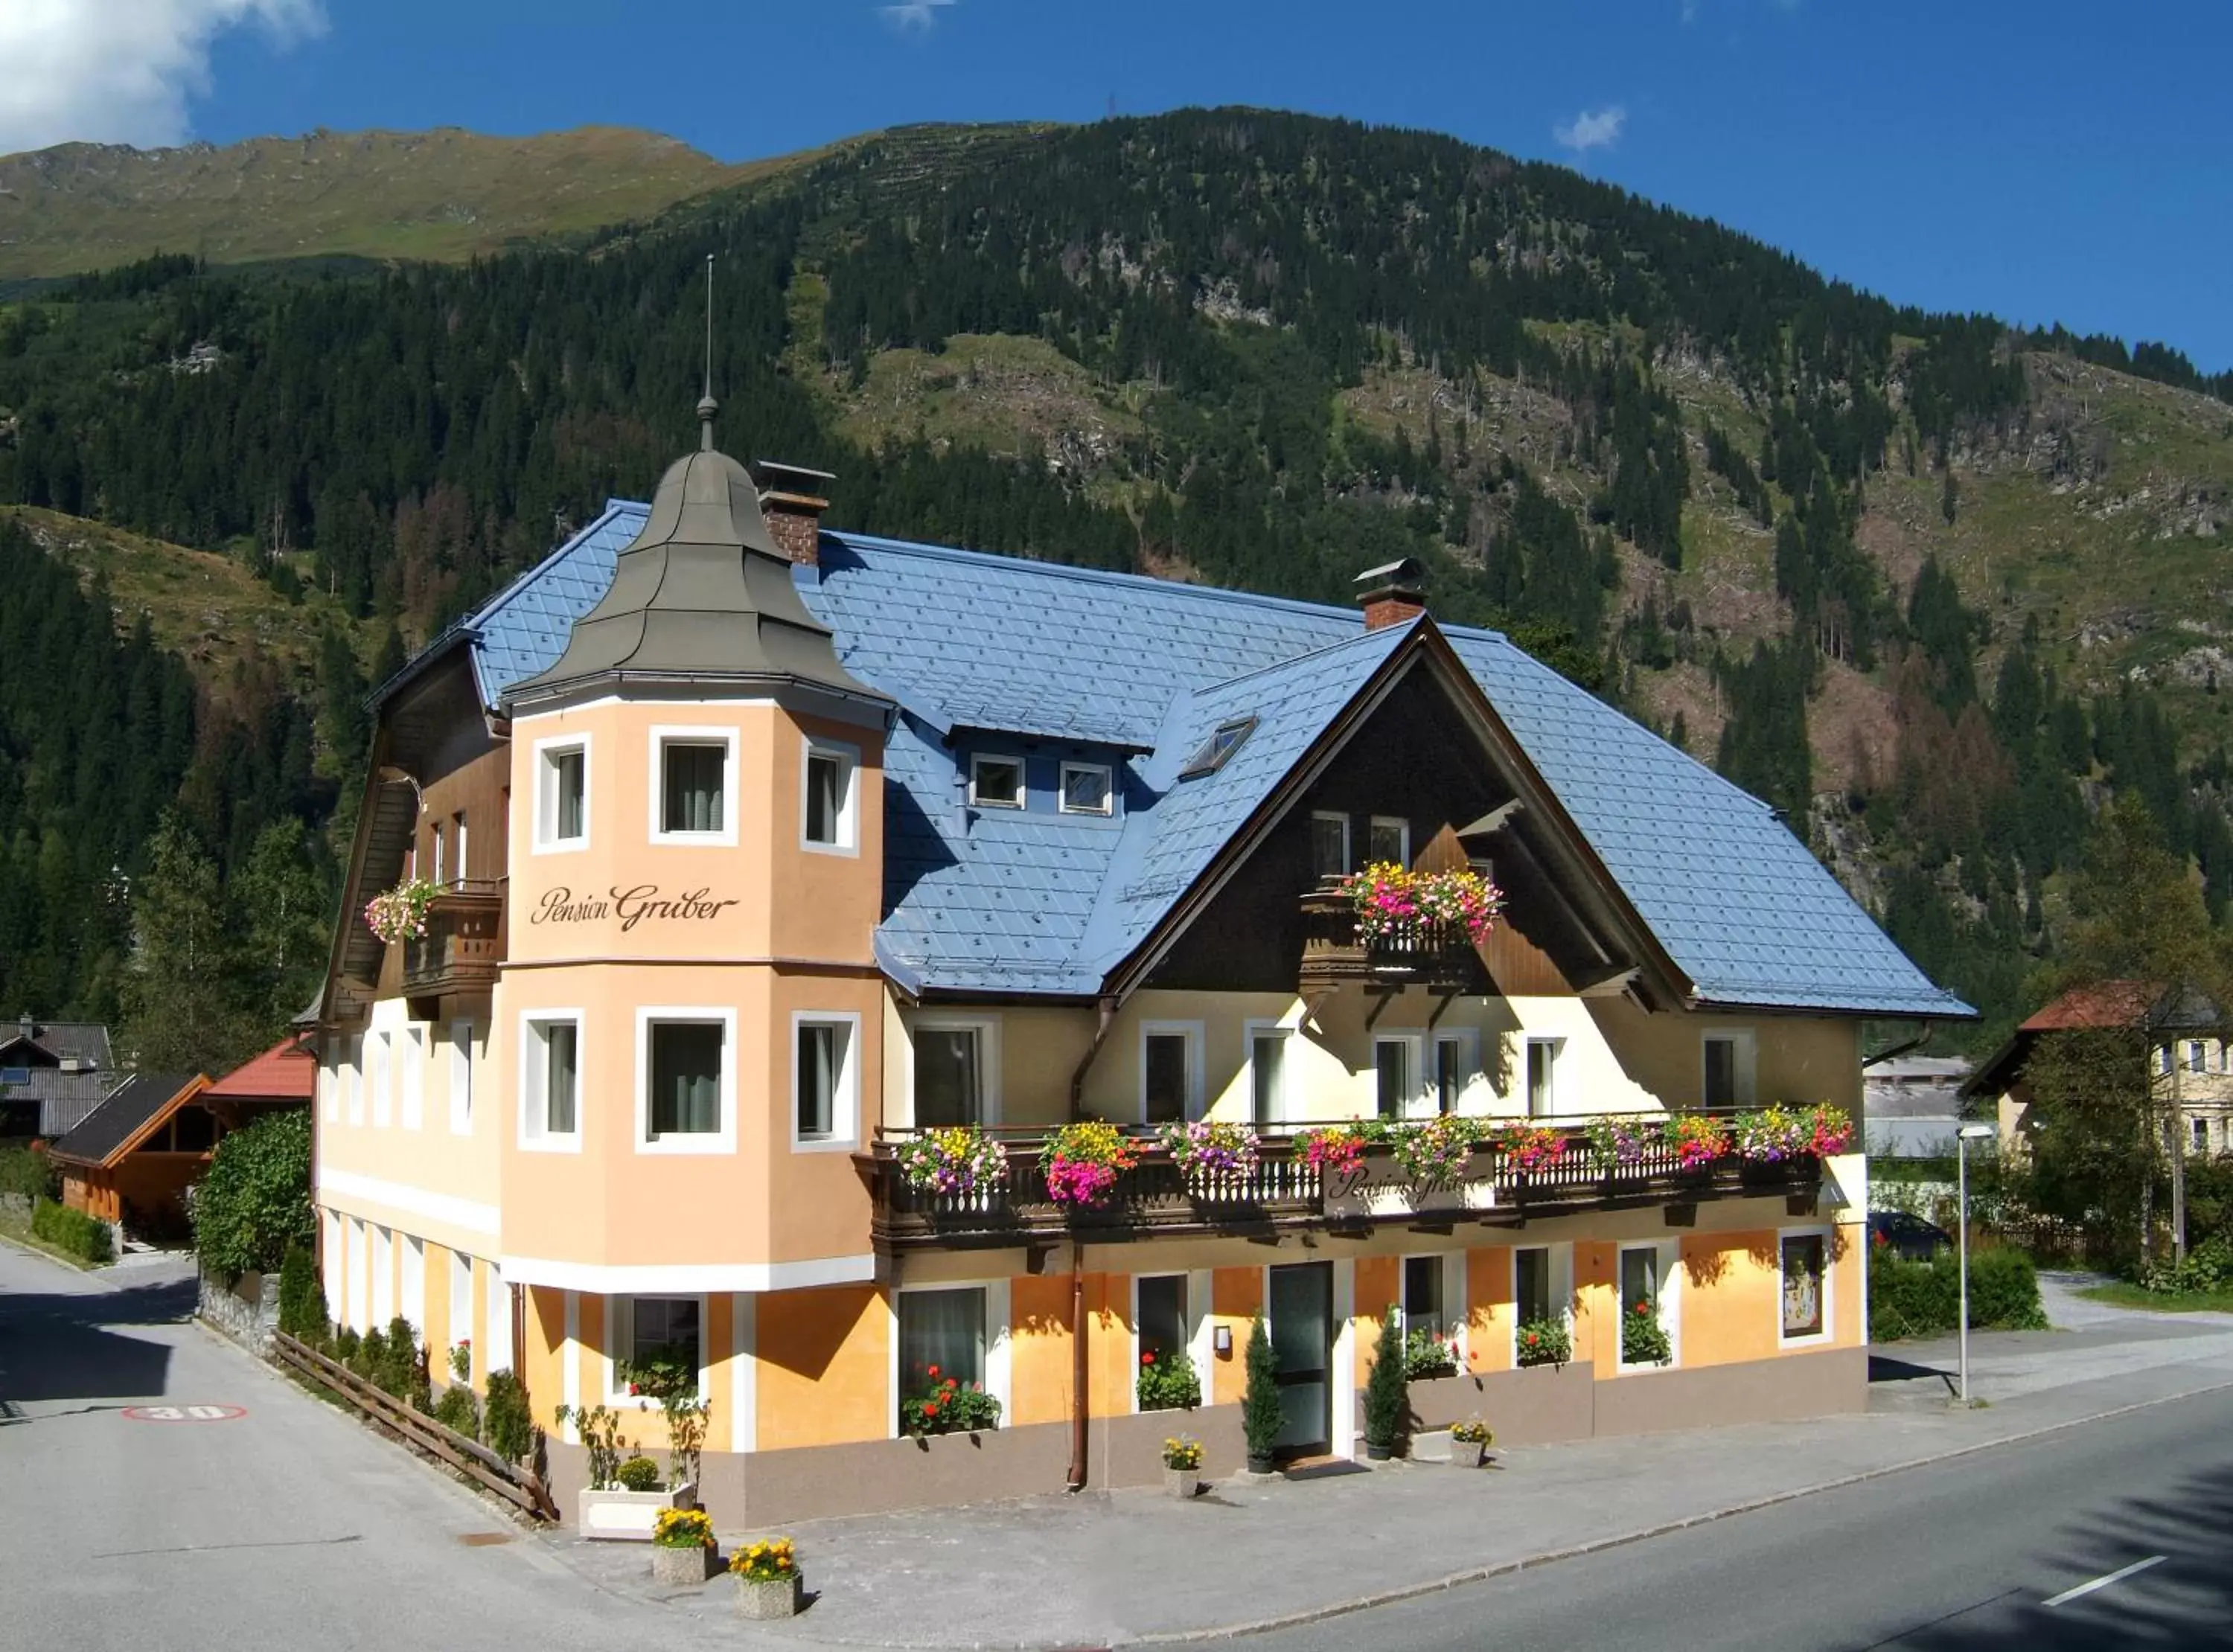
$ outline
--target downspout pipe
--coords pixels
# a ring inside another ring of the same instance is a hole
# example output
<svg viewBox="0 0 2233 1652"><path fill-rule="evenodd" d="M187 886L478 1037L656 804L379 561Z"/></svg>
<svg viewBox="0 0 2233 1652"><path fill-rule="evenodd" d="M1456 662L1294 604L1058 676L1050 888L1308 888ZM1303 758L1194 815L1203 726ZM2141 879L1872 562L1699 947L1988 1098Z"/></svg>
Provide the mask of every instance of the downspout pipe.
<svg viewBox="0 0 2233 1652"><path fill-rule="evenodd" d="M1071 1246L1071 1326L1073 1355L1071 1421L1072 1447L1067 1489L1073 1493L1084 1490L1088 1479L1088 1331L1082 1244L1074 1239ZM1123 1000L1119 994L1100 998L1096 1030L1090 1044L1073 1072L1070 1088L1070 1118L1076 1122L1082 1115L1084 1089L1089 1073L1108 1037Z"/></svg>

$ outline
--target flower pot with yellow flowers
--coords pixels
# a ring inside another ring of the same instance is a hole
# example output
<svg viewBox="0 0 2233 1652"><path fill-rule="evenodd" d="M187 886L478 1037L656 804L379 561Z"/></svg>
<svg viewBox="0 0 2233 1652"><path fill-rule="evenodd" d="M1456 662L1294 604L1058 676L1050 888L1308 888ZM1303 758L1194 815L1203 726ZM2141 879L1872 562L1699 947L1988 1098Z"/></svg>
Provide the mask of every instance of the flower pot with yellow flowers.
<svg viewBox="0 0 2233 1652"><path fill-rule="evenodd" d="M658 1512L652 1534L652 1571L655 1582L672 1586L702 1584L707 1578L715 1548L715 1538L709 1514L700 1509L669 1508Z"/></svg>
<svg viewBox="0 0 2233 1652"><path fill-rule="evenodd" d="M797 1614L801 1605L802 1583L792 1541L785 1536L752 1542L732 1552L727 1570L738 1580L737 1609L743 1617L757 1620L788 1618Z"/></svg>
<svg viewBox="0 0 2233 1652"><path fill-rule="evenodd" d="M1163 1441L1164 1484L1167 1493L1182 1500L1191 1500L1198 1493L1203 1448L1200 1441L1189 1436L1182 1434Z"/></svg>

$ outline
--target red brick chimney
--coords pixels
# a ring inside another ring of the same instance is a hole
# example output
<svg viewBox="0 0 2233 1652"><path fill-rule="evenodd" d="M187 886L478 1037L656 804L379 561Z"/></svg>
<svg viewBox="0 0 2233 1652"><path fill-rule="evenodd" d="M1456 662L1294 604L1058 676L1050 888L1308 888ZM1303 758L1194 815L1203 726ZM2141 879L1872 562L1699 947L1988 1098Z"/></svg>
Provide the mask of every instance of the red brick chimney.
<svg viewBox="0 0 2233 1652"><path fill-rule="evenodd" d="M1362 606L1367 631L1404 623L1427 612L1422 590L1423 569L1415 559L1408 557L1370 569L1357 577L1358 602Z"/></svg>
<svg viewBox="0 0 2233 1652"><path fill-rule="evenodd" d="M818 567L819 521L829 503L824 492L835 477L830 473L763 459L753 465L758 491L758 501L771 537L778 549L795 564Z"/></svg>

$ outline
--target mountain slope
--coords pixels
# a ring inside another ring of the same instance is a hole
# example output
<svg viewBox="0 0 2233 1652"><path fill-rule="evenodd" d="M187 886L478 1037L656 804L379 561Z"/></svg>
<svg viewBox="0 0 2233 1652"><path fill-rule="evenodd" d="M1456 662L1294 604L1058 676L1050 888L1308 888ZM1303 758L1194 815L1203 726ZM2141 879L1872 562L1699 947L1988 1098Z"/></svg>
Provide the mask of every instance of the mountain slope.
<svg viewBox="0 0 2233 1652"><path fill-rule="evenodd" d="M451 127L423 133L330 133L155 150L78 143L0 158L0 278L62 276L131 262L160 251L195 255L218 264L331 255L455 261L526 237L581 231L657 212L675 202L792 164L789 158L732 167L661 135L622 128L587 127L522 139L489 137Z"/></svg>

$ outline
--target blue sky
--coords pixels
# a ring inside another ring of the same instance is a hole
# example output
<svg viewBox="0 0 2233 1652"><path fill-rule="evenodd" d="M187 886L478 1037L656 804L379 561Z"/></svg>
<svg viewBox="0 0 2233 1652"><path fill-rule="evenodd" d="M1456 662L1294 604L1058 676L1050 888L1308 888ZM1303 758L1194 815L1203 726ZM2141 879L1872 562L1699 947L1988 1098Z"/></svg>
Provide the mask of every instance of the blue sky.
<svg viewBox="0 0 2233 1652"><path fill-rule="evenodd" d="M1652 198L1728 222L1892 299L2171 341L2209 371L2233 367L2233 125L2224 118L2233 10L2222 0L2157 0L2121 8L2074 0L915 0L898 5L825 0L139 0L178 28L171 106L131 123L129 101L112 94L28 126L0 101L0 150L67 137L234 139L258 133L446 124L517 133L595 121L656 127L729 159L762 156L900 121L1094 117L1200 103L1247 102L1430 127L1529 157L1565 159Z"/></svg>

